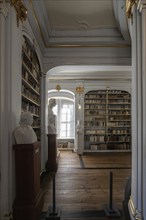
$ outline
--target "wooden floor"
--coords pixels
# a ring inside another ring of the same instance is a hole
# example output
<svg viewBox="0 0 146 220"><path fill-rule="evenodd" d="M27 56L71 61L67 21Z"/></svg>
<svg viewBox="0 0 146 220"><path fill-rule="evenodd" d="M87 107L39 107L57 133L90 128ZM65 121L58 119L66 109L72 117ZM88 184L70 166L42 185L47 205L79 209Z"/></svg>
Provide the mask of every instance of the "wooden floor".
<svg viewBox="0 0 146 220"><path fill-rule="evenodd" d="M55 180L56 180L56 205L61 211L61 220L105 220L110 218L105 216L105 207L109 207L109 189L110 171L113 175L113 209L116 207L121 213L122 207L122 202L124 198L124 192L126 183L131 173L131 153L90 153L80 156L75 153L71 151L61 151L59 161L59 165ZM44 199L44 204L42 212L45 217L49 207L52 206L52 175L48 174L45 178L42 185L43 190L45 194ZM116 218L111 217L110 219L123 219L122 217Z"/></svg>

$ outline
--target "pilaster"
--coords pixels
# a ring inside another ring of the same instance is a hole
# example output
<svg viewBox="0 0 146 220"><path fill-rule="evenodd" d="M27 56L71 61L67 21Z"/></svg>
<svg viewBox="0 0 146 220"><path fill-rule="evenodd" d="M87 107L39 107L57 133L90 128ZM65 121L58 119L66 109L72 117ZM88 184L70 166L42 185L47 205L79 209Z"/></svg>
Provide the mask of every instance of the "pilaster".
<svg viewBox="0 0 146 220"><path fill-rule="evenodd" d="M0 219L4 219L3 218L6 213L8 214L9 206L5 199L6 197L9 198L9 194L7 189L8 185L6 181L8 173L8 164L5 164L6 160L8 160L8 148L7 150L8 142L7 137L6 132L7 134L5 123L6 125L5 108L5 98L7 95L5 89L5 62L6 52L5 48L6 40L6 24L8 13L8 8L6 2L2 0L0 2L0 179L1 177L0 184Z"/></svg>
<svg viewBox="0 0 146 220"><path fill-rule="evenodd" d="M76 121L75 120L76 126L75 132L76 130L75 137L76 142L75 147L75 151L79 154L83 154L84 148L84 113L83 115L84 109L84 88L83 83L82 81L80 85L77 85L76 89L75 104L75 113L76 113L75 117Z"/></svg>
<svg viewBox="0 0 146 220"><path fill-rule="evenodd" d="M131 15L132 34L131 39L132 37L132 185L131 196L129 202L129 210L131 215L131 219L146 220L146 173L145 175L146 164L146 113L145 115L146 109L146 0L139 0L134 3L131 8L132 16Z"/></svg>
<svg viewBox="0 0 146 220"><path fill-rule="evenodd" d="M142 164L143 168L141 172L142 174L142 184L141 188L142 192L141 191L142 197L142 207L143 219L146 220L146 171L145 173L146 169L146 0L140 1L140 9L139 10L141 14L141 23L142 35L141 39L142 45L142 64L143 88L143 97L142 95L143 101L143 144L142 161L143 162Z"/></svg>
<svg viewBox="0 0 146 220"><path fill-rule="evenodd" d="M13 203L15 196L15 190L14 157L12 147L14 143L13 134L14 129L18 126L21 109L20 110L21 102L21 55L21 42L22 38L21 33L21 23L18 28L17 24L15 11L13 7L11 6L10 1L6 1L2 0L4 1L0 1L0 170L1 174L0 189L0 219L4 219L5 217L10 218Z"/></svg>
<svg viewBox="0 0 146 220"><path fill-rule="evenodd" d="M41 148L41 172L42 170L42 173L45 168L45 164L47 160L48 156L47 158L47 126L46 124L48 112L47 98L48 98L46 83L47 83L46 80L46 75L45 73L41 73L41 146L44 146L42 147Z"/></svg>

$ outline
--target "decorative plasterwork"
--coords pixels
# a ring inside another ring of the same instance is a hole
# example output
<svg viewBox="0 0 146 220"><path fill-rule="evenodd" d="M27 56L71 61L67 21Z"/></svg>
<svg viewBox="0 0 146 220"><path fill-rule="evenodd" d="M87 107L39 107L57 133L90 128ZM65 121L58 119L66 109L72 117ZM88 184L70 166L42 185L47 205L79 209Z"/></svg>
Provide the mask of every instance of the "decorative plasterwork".
<svg viewBox="0 0 146 220"><path fill-rule="evenodd" d="M138 0L137 5L137 9L140 13L142 10L143 9L145 8L146 10L146 0L145 1L145 2L141 0Z"/></svg>
<svg viewBox="0 0 146 220"><path fill-rule="evenodd" d="M133 6L136 2L136 0L126 0L126 14L128 18L131 18L132 16L132 8Z"/></svg>
<svg viewBox="0 0 146 220"><path fill-rule="evenodd" d="M127 41L123 39L123 37L119 32L119 28L113 28L104 26L97 29L97 28L93 31L88 27L88 23L83 20L85 19L77 19L80 24L80 28L85 30L78 31L72 30L73 31L55 30L51 29L50 25L45 25L49 23L47 12L44 2L48 2L44 0L39 1L27 0L25 3L26 7L30 9L29 18L30 25L32 21L32 26L34 30L36 37L37 35L40 42L40 45L44 46L46 48L130 48L131 46L130 42ZM94 1L97 2L99 1Z"/></svg>
<svg viewBox="0 0 146 220"><path fill-rule="evenodd" d="M8 9L7 9L5 0L0 0L0 14L1 14L6 18L8 13Z"/></svg>
<svg viewBox="0 0 146 220"><path fill-rule="evenodd" d="M11 4L12 5L13 5L16 11L17 19L17 26L19 26L19 21L23 22L24 21L26 20L27 16L27 10L22 1L20 0L10 0Z"/></svg>
<svg viewBox="0 0 146 220"><path fill-rule="evenodd" d="M142 220L142 216L140 211L135 208L134 203L132 199L132 197L130 197L129 204L129 210L131 214L134 218L136 220Z"/></svg>

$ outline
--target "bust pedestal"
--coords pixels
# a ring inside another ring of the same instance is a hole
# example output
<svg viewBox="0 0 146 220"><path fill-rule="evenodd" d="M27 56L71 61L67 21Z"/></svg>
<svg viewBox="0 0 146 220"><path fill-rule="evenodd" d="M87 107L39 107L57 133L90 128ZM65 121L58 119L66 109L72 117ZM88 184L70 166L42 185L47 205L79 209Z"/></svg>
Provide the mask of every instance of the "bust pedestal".
<svg viewBox="0 0 146 220"><path fill-rule="evenodd" d="M47 135L48 137L48 160L46 164L46 170L49 172L56 172L57 170L58 165L59 153L57 149L57 147L56 134L49 134Z"/></svg>
<svg viewBox="0 0 146 220"><path fill-rule="evenodd" d="M33 144L20 144L14 145L15 155L15 159L16 191L16 196L13 207L13 219L16 220L38 220L40 219L40 215L43 204L43 194L40 188L40 144L41 143L37 142Z"/></svg>

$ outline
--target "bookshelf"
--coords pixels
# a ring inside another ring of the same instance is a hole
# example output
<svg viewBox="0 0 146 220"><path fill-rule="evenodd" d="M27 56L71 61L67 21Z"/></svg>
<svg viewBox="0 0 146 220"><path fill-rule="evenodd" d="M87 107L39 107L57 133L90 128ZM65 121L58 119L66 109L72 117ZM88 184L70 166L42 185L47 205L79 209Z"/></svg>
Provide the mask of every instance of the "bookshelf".
<svg viewBox="0 0 146 220"><path fill-rule="evenodd" d="M84 144L85 148L84 151L131 151L131 96L128 92L120 90L94 90L89 92L85 94L84 105Z"/></svg>
<svg viewBox="0 0 146 220"><path fill-rule="evenodd" d="M40 71L41 73L39 61L34 47L32 43L30 41L26 36L23 36L22 55L22 85L21 89L22 105L22 112L25 111L29 111L32 113L34 121L32 126L35 131L39 141L40 141Z"/></svg>
<svg viewBox="0 0 146 220"><path fill-rule="evenodd" d="M74 148L74 139L58 139L57 141L58 145L58 149L61 150L73 150Z"/></svg>

